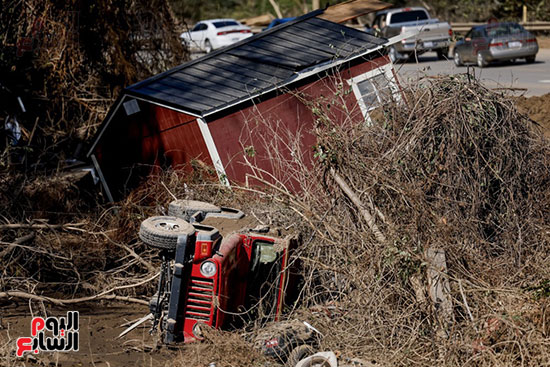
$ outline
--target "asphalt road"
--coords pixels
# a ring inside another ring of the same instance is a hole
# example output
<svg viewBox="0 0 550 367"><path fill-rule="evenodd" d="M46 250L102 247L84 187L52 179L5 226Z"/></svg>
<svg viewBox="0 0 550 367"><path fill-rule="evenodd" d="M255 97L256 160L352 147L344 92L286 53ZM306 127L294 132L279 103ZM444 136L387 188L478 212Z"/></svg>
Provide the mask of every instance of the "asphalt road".
<svg viewBox="0 0 550 367"><path fill-rule="evenodd" d="M526 64L523 60L519 60L515 63L495 64L482 69L472 66L468 67L464 66L460 67L456 67L452 60L438 61L435 53L427 53L418 57L418 62L409 61L409 62L397 64L395 67L402 82L414 83L418 80L419 76L426 75L431 76L441 74L455 74L466 73L468 69L472 72L485 84L491 88L517 88L518 94L524 94L528 96L550 93L550 49L540 49L534 64Z"/></svg>

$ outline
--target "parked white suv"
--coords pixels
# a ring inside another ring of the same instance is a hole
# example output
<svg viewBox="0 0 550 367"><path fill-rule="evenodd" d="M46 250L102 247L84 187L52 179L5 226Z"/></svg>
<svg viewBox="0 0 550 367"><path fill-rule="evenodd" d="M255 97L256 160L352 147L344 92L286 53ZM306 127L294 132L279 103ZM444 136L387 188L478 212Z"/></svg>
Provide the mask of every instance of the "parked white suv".
<svg viewBox="0 0 550 367"><path fill-rule="evenodd" d="M210 20L204 20L197 23L191 30L183 32L180 36L184 45L192 51L202 51L208 53L214 50L231 44L252 36L252 32L250 28L233 19L214 19Z"/></svg>

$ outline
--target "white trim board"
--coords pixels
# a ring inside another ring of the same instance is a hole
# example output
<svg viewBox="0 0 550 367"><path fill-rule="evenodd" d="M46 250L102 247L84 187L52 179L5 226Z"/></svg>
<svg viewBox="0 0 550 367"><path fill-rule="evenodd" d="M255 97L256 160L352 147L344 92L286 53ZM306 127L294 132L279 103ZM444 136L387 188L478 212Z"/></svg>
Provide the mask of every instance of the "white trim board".
<svg viewBox="0 0 550 367"><path fill-rule="evenodd" d="M197 123L201 132L204 141L206 145L211 159L218 175L220 182L224 185L230 187L229 181L227 176L216 146L214 142L208 126L206 122L201 118L197 118Z"/></svg>

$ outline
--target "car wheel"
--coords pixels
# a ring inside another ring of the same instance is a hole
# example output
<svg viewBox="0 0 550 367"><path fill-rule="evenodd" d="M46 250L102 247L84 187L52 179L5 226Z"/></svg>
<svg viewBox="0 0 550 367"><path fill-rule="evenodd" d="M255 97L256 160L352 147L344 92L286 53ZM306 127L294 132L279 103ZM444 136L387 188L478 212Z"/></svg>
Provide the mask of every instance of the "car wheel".
<svg viewBox="0 0 550 367"><path fill-rule="evenodd" d="M315 354L314 350L311 346L303 344L298 346L292 350L289 354L286 365L289 367L294 367L297 363L303 359Z"/></svg>
<svg viewBox="0 0 550 367"><path fill-rule="evenodd" d="M195 231L194 227L190 224L182 219L171 216L154 216L142 221L139 233L139 238L145 243L152 247L157 248L171 250L175 250L178 238L181 235L192 235Z"/></svg>
<svg viewBox="0 0 550 367"><path fill-rule="evenodd" d="M485 58L480 51L479 53L478 51L477 56L477 63L478 67L482 68L487 66L488 64L488 63Z"/></svg>
<svg viewBox="0 0 550 367"><path fill-rule="evenodd" d="M209 53L213 51L213 48L211 42L207 39L206 41L205 39L205 44L204 49L206 53Z"/></svg>
<svg viewBox="0 0 550 367"><path fill-rule="evenodd" d="M439 49L437 50L437 54L438 60L447 60L449 52L449 49L447 48L443 48L445 49Z"/></svg>
<svg viewBox="0 0 550 367"><path fill-rule="evenodd" d="M527 57L526 59L526 63L530 64L535 62L535 60L536 56L530 56L532 57Z"/></svg>
<svg viewBox="0 0 550 367"><path fill-rule="evenodd" d="M453 60L456 66L462 66L463 64L463 62L458 51L456 50L454 51Z"/></svg>
<svg viewBox="0 0 550 367"><path fill-rule="evenodd" d="M392 63L396 63L399 60L397 50L396 51L395 47L390 47L389 52L389 57L392 62Z"/></svg>

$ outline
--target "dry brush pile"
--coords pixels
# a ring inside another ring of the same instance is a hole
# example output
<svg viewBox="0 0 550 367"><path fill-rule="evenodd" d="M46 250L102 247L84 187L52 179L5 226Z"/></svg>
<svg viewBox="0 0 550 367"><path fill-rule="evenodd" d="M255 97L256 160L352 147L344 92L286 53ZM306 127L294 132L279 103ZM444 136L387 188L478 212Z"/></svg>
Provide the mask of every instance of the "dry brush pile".
<svg viewBox="0 0 550 367"><path fill-rule="evenodd" d="M305 284L302 307L289 317L302 317L325 332L324 348L340 351L349 356L360 356L386 365L541 365L549 360L550 327L548 323L550 286L549 256L550 230L550 145L531 120L518 112L509 98L489 90L465 76L426 80L407 92L403 101L382 106L369 125L331 120L328 100L306 101L317 116L317 163L312 169L298 162L292 162L293 176L306 178L305 192L294 196L281 187L271 192L288 209L282 223L293 221L310 230L300 257L305 265ZM439 287L438 300L430 295Z"/></svg>

